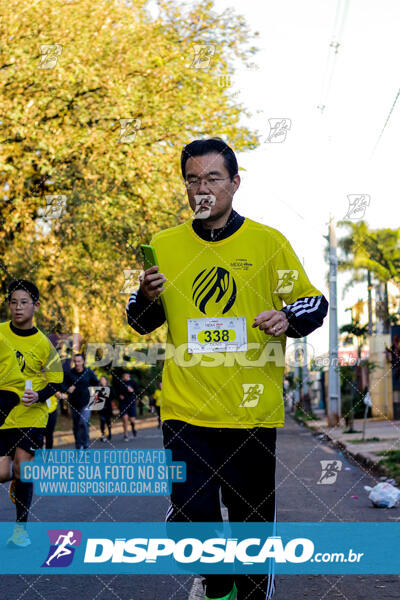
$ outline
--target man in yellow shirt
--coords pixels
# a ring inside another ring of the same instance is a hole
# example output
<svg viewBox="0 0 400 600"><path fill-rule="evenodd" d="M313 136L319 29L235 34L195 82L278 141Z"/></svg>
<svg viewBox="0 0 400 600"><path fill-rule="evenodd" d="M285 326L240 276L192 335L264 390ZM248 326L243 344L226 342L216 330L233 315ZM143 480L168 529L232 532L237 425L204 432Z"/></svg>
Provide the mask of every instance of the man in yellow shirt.
<svg viewBox="0 0 400 600"><path fill-rule="evenodd" d="M158 428L162 427L161 426L161 402L162 388L162 384L160 381L158 389L156 389L153 395L153 397L155 404L154 404L158 419Z"/></svg>
<svg viewBox="0 0 400 600"><path fill-rule="evenodd" d="M323 324L328 304L321 292L312 285L287 239L277 230L243 217L232 209L233 197L240 184L237 160L231 148L220 138L193 141L182 150L181 169L194 219L156 234L151 240L159 264L146 270L139 289L131 295L127 308L128 323L140 334L148 334L167 320L168 332L162 383L161 410L165 448L171 449L173 460L186 461L186 481L172 484L171 505L167 513L167 521L221 522L220 491L231 521L273 522L275 518L275 452L276 428L284 426L284 408L282 395L286 337L304 337ZM268 600L275 592L274 576L272 571L267 575L206 575L206 599L225 600L261 600Z"/></svg>
<svg viewBox="0 0 400 600"><path fill-rule="evenodd" d="M33 460L35 450L42 448L44 430L48 419L48 407L46 400L60 390L63 379L63 372L61 362L55 349L45 335L33 325L33 318L40 305L38 288L31 282L22 279L13 281L9 286L7 300L11 315L11 321L0 323L0 335L14 354L25 384L20 401L10 410L0 428L0 481L5 482L13 478L12 491L11 495L16 505L17 521L9 544L21 547L29 545L30 541L25 527L33 495L33 483L20 481L20 462ZM10 468L13 462L13 476Z"/></svg>

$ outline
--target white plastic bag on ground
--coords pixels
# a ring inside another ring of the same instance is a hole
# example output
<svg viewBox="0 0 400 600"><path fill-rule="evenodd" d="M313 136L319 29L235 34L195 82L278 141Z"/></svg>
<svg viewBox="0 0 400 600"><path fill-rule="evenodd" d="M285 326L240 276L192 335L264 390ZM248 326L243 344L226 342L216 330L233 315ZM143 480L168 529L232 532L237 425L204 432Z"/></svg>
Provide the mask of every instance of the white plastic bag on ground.
<svg viewBox="0 0 400 600"><path fill-rule="evenodd" d="M374 506L381 508L391 508L395 506L400 500L400 490L389 483L385 482L381 482L376 485L372 488L369 486L364 486L364 489L368 492L370 492L368 497L372 502Z"/></svg>

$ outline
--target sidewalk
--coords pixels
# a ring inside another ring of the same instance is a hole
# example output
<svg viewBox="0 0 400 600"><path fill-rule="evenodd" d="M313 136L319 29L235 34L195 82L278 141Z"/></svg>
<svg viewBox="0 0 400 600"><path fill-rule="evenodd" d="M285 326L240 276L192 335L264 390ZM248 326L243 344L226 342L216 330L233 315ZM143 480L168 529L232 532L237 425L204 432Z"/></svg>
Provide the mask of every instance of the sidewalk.
<svg viewBox="0 0 400 600"><path fill-rule="evenodd" d="M384 457L377 454L386 450L400 450L400 421L378 420L371 418L367 420L366 426L365 441L362 441L363 419L354 419L354 428L358 433L344 433L346 426L342 418L338 427L329 427L327 423L327 419L322 410L315 410L314 412L320 419L311 421L304 421L305 425L315 433L326 436L330 440L342 451L352 456L359 464L370 467L383 474L387 474L384 466L377 464Z"/></svg>
<svg viewBox="0 0 400 600"><path fill-rule="evenodd" d="M55 431L54 434L54 447L63 446L67 444L74 444L74 437L72 431L72 420L71 423L71 432ZM157 426L158 420L156 416L155 417L151 417L141 420L136 419L135 426L138 431L139 430ZM92 442L101 437L101 432L99 427L90 425L90 441ZM112 435L123 433L123 426L122 422L112 423ZM130 433L130 425L129 427L129 435Z"/></svg>

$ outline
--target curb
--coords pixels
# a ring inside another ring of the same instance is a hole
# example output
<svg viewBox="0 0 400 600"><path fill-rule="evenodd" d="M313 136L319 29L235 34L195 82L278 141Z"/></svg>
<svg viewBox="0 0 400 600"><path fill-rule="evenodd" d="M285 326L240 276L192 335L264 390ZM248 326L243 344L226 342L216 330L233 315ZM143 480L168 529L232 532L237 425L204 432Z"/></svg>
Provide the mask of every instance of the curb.
<svg viewBox="0 0 400 600"><path fill-rule="evenodd" d="M69 443L74 443L75 441L73 433L67 432L54 432L54 442L56 442L53 447L57 447ZM135 425L137 430L150 428L158 424L158 417L151 417L140 421L136 420ZM89 436L91 433L94 437L90 439L90 443L94 441L101 436L101 430L96 426L91 426L89 432ZM112 427L112 431L113 435L116 434L123 433L123 423L115 423ZM72 427L72 421L71 423L71 429Z"/></svg>
<svg viewBox="0 0 400 600"><path fill-rule="evenodd" d="M377 460L362 453L350 450L348 446L340 440L336 440L330 436L327 432L322 429L308 425L308 421L298 420L294 418L294 416L290 415L293 420L297 423L303 423L313 435L322 435L324 439L332 443L333 446L342 452L345 457L353 459L359 466L366 468L372 473L383 476L390 477L390 474L387 468L383 465L378 464Z"/></svg>

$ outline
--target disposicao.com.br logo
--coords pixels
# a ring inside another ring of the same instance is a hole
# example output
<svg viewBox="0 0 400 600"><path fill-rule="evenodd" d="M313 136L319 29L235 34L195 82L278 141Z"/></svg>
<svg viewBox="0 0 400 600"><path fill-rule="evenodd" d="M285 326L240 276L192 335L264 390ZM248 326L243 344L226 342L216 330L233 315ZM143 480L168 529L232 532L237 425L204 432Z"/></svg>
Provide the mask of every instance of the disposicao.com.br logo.
<svg viewBox="0 0 400 600"><path fill-rule="evenodd" d="M92 538L87 540L84 558L84 563L104 563L110 561L114 563L153 563L162 558L169 557L182 564L226 564L241 563L245 565L264 564L269 558L278 563L303 563L313 559L314 551L314 543L309 538L295 538L290 540L284 545L280 536L270 536L264 540L260 538L247 538L240 541L234 538L210 538L203 541L196 538L184 538L177 541L170 538L120 538L116 539ZM363 555L352 552L359 559ZM324 553L324 562L329 562ZM340 553L333 553L336 558ZM348 561L343 554L344 562Z"/></svg>
<svg viewBox="0 0 400 600"><path fill-rule="evenodd" d="M16 553L0 546L0 574L39 574L45 572L49 574L137 574L226 573L266 573L265 569L273 566L276 573L291 574L301 573L350 574L399 573L398 544L400 533L400 522L284 522L270 523L266 522L230 523L224 521L212 523L144 522L100 522L27 523L27 529L32 543L26 550L26 560L21 560L24 550ZM0 523L0 540L9 536L10 523Z"/></svg>

